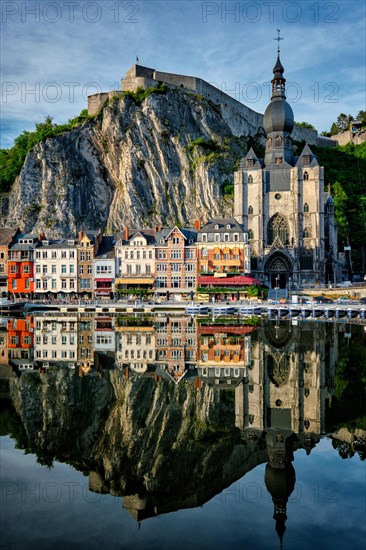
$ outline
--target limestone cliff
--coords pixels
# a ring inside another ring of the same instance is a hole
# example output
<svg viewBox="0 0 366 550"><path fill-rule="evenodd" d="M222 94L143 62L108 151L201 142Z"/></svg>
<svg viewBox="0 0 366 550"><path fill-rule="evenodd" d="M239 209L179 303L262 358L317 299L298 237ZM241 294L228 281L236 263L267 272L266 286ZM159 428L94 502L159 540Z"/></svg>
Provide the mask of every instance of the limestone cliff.
<svg viewBox="0 0 366 550"><path fill-rule="evenodd" d="M3 225L20 226L22 230L44 231L51 237L74 234L80 228L101 228L115 231L126 225L133 227L175 223L190 224L197 218L204 219L232 214L232 199L224 197L223 186L232 182L234 164L247 150L247 139L233 136L218 107L205 98L177 89L150 93L142 100L131 94L112 99L97 117L72 130L41 142L27 155L23 168L10 193L8 210L0 221Z"/></svg>

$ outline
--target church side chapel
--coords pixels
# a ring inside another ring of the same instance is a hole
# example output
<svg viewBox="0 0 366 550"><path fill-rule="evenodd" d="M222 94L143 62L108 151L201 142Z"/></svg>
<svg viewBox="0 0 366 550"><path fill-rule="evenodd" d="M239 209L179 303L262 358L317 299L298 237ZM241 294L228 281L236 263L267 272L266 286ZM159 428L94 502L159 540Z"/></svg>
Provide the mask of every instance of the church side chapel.
<svg viewBox="0 0 366 550"><path fill-rule="evenodd" d="M337 257L337 230L334 217L334 203L332 197L324 188L324 168L320 166L310 147L306 144L299 157L294 156L291 136L294 125L294 116L291 106L286 102L284 69L280 60L280 50L278 46L276 63L273 69L272 96L264 114L264 128L266 137L265 158L260 160L252 148L241 161L239 170L234 174L234 216L247 232L251 250L251 273L271 288L291 289L293 285L313 282L332 283L335 277ZM278 44L281 39L278 32Z"/></svg>

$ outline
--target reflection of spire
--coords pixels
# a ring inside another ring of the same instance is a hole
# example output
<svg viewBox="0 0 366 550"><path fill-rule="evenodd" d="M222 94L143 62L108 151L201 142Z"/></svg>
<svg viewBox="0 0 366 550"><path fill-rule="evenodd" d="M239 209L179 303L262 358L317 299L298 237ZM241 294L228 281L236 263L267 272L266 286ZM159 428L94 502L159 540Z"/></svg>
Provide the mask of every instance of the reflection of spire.
<svg viewBox="0 0 366 550"><path fill-rule="evenodd" d="M286 528L285 523L287 518L286 511L286 507L289 497L292 493L295 485L295 471L291 463L286 463L285 468L276 468L267 463L265 477L265 482L267 489L271 494L274 505L274 513L273 518L276 522L276 526L275 528L280 540L280 547L282 550L283 538Z"/></svg>

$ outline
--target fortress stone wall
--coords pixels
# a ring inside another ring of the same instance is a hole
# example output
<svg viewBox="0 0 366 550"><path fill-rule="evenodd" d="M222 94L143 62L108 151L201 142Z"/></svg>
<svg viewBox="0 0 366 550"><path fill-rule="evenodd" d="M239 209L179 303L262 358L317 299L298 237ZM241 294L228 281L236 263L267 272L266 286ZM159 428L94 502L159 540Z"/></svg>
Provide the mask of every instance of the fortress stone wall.
<svg viewBox="0 0 366 550"><path fill-rule="evenodd" d="M219 107L223 118L235 136L256 136L264 140L263 115L246 106L216 87L200 78L158 71L154 69L135 64L127 72L121 83L123 91L135 91L140 87L144 88L155 87L162 83L174 88L179 88L203 96ZM295 126L292 135L293 139L300 141L304 140L313 145L328 147L338 145L335 141L329 138L324 138L318 135L316 130ZM88 97L88 112L92 115L98 114L110 97L121 94L120 90L111 92L95 94Z"/></svg>

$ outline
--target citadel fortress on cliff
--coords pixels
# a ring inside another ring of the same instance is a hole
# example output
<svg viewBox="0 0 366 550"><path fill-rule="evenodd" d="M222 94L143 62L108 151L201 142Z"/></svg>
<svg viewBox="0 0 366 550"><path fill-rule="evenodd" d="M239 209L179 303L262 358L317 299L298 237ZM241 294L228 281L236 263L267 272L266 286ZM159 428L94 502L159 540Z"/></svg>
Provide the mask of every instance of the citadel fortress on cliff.
<svg viewBox="0 0 366 550"><path fill-rule="evenodd" d="M100 112L109 99L118 96L127 91L135 92L139 88L152 88L164 84L171 88L180 88L185 91L203 96L214 104L220 107L222 117L229 127L234 136L253 136L264 135L263 124L263 115L253 110L211 84L197 77L181 75L158 71L135 63L127 72L121 83L121 90L99 93L92 95L88 97L88 115L94 115ZM317 131L295 125L292 134L293 139L299 141L305 141L310 144L325 147L337 146L337 142L329 138L318 135Z"/></svg>

